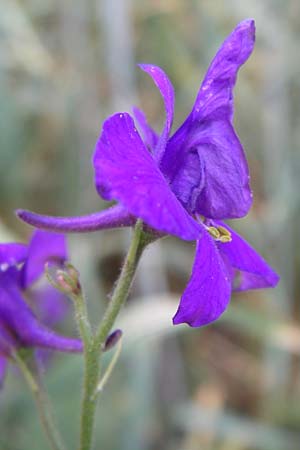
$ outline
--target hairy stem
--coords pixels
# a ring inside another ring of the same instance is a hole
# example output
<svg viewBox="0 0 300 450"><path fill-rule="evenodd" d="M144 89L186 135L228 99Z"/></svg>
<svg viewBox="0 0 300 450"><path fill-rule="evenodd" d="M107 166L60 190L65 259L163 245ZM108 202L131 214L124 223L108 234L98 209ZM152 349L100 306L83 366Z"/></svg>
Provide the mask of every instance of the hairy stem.
<svg viewBox="0 0 300 450"><path fill-rule="evenodd" d="M95 334L84 349L85 359L84 389L82 407L80 445L79 450L91 450L93 429L97 398L96 392L99 381L100 367L100 359L102 347L124 303L128 296L138 263L143 250L150 240L148 235L143 232L143 225L141 221L137 221L129 250L124 263L123 267L112 296L102 320Z"/></svg>
<svg viewBox="0 0 300 450"><path fill-rule="evenodd" d="M34 375L31 371L22 357L19 353L15 352L13 358L20 370L23 375L26 382L34 398L37 408L41 424L46 435L51 449L54 450L65 450L65 447L63 443L59 432L55 424L50 406L47 395L44 391L38 379Z"/></svg>

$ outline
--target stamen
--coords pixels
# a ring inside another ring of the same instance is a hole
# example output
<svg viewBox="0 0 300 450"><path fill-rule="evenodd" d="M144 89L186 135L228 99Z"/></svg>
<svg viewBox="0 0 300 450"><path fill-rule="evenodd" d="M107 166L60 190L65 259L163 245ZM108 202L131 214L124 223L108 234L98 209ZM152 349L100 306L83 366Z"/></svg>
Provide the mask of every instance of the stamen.
<svg viewBox="0 0 300 450"><path fill-rule="evenodd" d="M231 242L232 239L231 236L224 235L220 237L219 240L220 242L224 243Z"/></svg>
<svg viewBox="0 0 300 450"><path fill-rule="evenodd" d="M219 231L216 227L212 226L211 226L207 228L207 230L212 237L218 241L221 236L221 235Z"/></svg>
<svg viewBox="0 0 300 450"><path fill-rule="evenodd" d="M222 226L218 226L217 228L220 233L220 236L219 241L223 243L231 242L232 241L232 237L230 232L229 231L229 230Z"/></svg>
<svg viewBox="0 0 300 450"><path fill-rule="evenodd" d="M221 226L213 227L215 226L209 226L206 228L210 235L217 241L224 243L231 242L232 238L231 233L225 227Z"/></svg>
<svg viewBox="0 0 300 450"><path fill-rule="evenodd" d="M231 233L226 228L222 226L219 226L217 227L219 231L222 236L227 236L231 238Z"/></svg>

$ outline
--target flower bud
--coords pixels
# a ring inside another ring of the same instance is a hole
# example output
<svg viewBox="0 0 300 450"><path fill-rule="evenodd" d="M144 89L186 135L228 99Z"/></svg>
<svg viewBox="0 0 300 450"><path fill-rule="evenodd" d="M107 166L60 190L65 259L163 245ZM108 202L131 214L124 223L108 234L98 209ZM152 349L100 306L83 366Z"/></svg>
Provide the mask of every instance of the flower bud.
<svg viewBox="0 0 300 450"><path fill-rule="evenodd" d="M48 262L45 265L45 272L48 280L53 287L68 295L73 295L78 296L81 292L81 286L79 280L79 273L71 264L67 263L63 269L59 269L55 272L53 277L50 272Z"/></svg>
<svg viewBox="0 0 300 450"><path fill-rule="evenodd" d="M104 352L109 350L113 348L119 341L123 334L122 330L118 329L117 329L111 333L107 338L104 344L103 345L103 350Z"/></svg>

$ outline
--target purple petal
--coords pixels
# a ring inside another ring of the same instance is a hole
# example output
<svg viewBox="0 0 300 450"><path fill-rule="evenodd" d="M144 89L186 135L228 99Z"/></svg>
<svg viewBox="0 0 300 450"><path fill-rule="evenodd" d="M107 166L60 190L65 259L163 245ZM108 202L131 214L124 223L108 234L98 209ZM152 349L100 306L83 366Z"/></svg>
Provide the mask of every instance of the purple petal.
<svg viewBox="0 0 300 450"><path fill-rule="evenodd" d="M170 182L173 190L177 196L191 213L199 213L211 218L232 218L245 216L253 202L249 182L249 172L243 149L231 123L233 111L233 89L239 67L245 62L253 49L255 28L253 20L247 20L239 24L223 44L213 61L204 80L191 113L183 124L169 141L161 165L162 171Z"/></svg>
<svg viewBox="0 0 300 450"><path fill-rule="evenodd" d="M152 156L148 151L140 137L129 114L125 113L115 115L106 120L103 126L103 131L97 144L94 156L95 178L96 187L100 195L107 200L119 200L131 214L142 219L151 227L163 232L173 234L187 240L193 240L199 236L202 230L200 226L187 213L172 192Z"/></svg>
<svg viewBox="0 0 300 450"><path fill-rule="evenodd" d="M5 356L6 356L10 355L11 351L18 346L18 342L15 336L8 329L6 325L3 320L0 319L0 355Z"/></svg>
<svg viewBox="0 0 300 450"><path fill-rule="evenodd" d="M152 152L157 144L159 138L157 134L147 122L146 117L143 111L136 107L134 107L133 110L134 117L136 120L142 132L143 138L143 140L148 149Z"/></svg>
<svg viewBox="0 0 300 450"><path fill-rule="evenodd" d="M5 356L1 356L0 354L0 390L3 386L3 385L6 373L7 362L7 358Z"/></svg>
<svg viewBox="0 0 300 450"><path fill-rule="evenodd" d="M28 250L27 245L19 243L3 243L5 244L0 244L0 264L4 264L13 265L23 262L26 259Z"/></svg>
<svg viewBox="0 0 300 450"><path fill-rule="evenodd" d="M204 118L225 119L231 120L233 115L233 89L235 85L238 71L240 67L244 64L251 54L253 50L255 41L255 23L253 19L246 19L237 25L236 27L223 43L212 62L207 72L196 99L192 112L192 120L203 120Z"/></svg>
<svg viewBox="0 0 300 450"><path fill-rule="evenodd" d="M54 325L64 319L70 308L70 303L67 297L63 294L51 286L47 285L39 288L34 288L26 295L30 295L31 304L35 312L41 323L45 325L50 326Z"/></svg>
<svg viewBox="0 0 300 450"><path fill-rule="evenodd" d="M40 324L20 295L18 288L9 277L9 273L1 277L0 302L0 315L1 319L5 324L8 330L10 330L18 340L20 346L31 347L41 347L66 352L82 352L82 341L61 336L44 326Z"/></svg>
<svg viewBox="0 0 300 450"><path fill-rule="evenodd" d="M164 128L156 146L154 152L156 161L159 161L164 153L169 136L172 125L174 113L174 100L175 96L173 87L169 79L163 70L157 66L145 64L140 64L139 67L151 76L158 89L159 89L164 101L166 113L166 119L165 123Z"/></svg>
<svg viewBox="0 0 300 450"><path fill-rule="evenodd" d="M230 300L231 288L230 278L225 265L213 240L206 231L200 240L197 241L196 254L191 277L187 286L181 298L180 304L176 314L173 319L173 324L187 323L191 326L195 327L205 325L217 319L225 310Z"/></svg>
<svg viewBox="0 0 300 450"><path fill-rule="evenodd" d="M105 210L95 213L89 215L73 217L59 217L42 215L20 209L16 211L18 217L25 222L33 226L47 230L52 231L72 233L81 233L95 231L103 229L117 228L126 226L130 226L134 224L136 220L119 204Z"/></svg>
<svg viewBox="0 0 300 450"><path fill-rule="evenodd" d="M234 291L239 291L262 288L275 287L279 280L279 276L255 250L240 236L226 224L220 222L219 224L223 226L229 230L232 237L232 241L227 243L218 243L219 250L225 262L233 267L233 278L232 282Z"/></svg>
<svg viewBox="0 0 300 450"><path fill-rule="evenodd" d="M28 257L23 268L23 288L25 289L40 277L44 272L44 267L46 262L52 262L58 264L62 264L67 258L67 252L66 239L64 235L55 233L45 232L47 231L36 230L33 234L28 249Z"/></svg>
<svg viewBox="0 0 300 450"><path fill-rule="evenodd" d="M184 153L182 164L172 182L172 190L191 213L197 213L210 218L235 218L244 216L248 211L252 203L252 195L249 183L249 174L247 162L241 145L230 122L214 120L201 125L197 124L194 129L190 128L188 136L184 140L185 149L190 149Z"/></svg>

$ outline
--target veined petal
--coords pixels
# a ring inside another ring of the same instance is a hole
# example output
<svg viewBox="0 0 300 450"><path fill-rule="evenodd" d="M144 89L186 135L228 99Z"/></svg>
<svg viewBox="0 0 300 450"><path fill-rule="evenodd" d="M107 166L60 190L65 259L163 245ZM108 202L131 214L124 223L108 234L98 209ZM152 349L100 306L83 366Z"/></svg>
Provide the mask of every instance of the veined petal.
<svg viewBox="0 0 300 450"><path fill-rule="evenodd" d="M163 232L173 234L187 240L193 240L201 234L202 229L196 221L190 217L172 192L152 156L146 148L135 127L133 120L128 113L114 115L105 121L102 133L97 143L93 161L95 169L95 181L98 192L104 198L108 200L116 199L133 215L142 219L151 227Z"/></svg>
<svg viewBox="0 0 300 450"><path fill-rule="evenodd" d="M157 144L159 138L157 134L148 123L145 115L143 111L136 107L134 107L133 110L134 117L136 120L142 132L143 140L148 149L149 149L152 153L155 148Z"/></svg>
<svg viewBox="0 0 300 450"><path fill-rule="evenodd" d="M163 131L158 141L154 151L155 159L159 162L164 152L169 136L172 125L174 113L174 100L175 98L174 89L169 79L163 70L157 66L146 64L139 64L139 67L144 71L150 75L160 92L164 101L166 113L166 119Z"/></svg>
<svg viewBox="0 0 300 450"><path fill-rule="evenodd" d="M66 239L65 235L40 230L36 230L33 234L28 249L28 257L23 268L23 274L22 287L25 289L36 280L44 271L45 262L53 262L57 264L62 264L67 258L67 252Z"/></svg>
<svg viewBox="0 0 300 450"><path fill-rule="evenodd" d="M238 70L250 55L254 46L255 28L253 20L247 20L240 23L225 41L213 61L203 82L191 113L183 124L169 141L161 163L161 169L171 184L173 191L191 213L197 212L211 218L235 218L244 216L248 211L252 202L252 197L249 182L249 172L243 149L231 123L233 111L233 91Z"/></svg>
<svg viewBox="0 0 300 450"><path fill-rule="evenodd" d="M120 205L115 205L105 210L95 213L83 216L67 217L59 217L42 215L32 212L20 209L16 211L18 217L25 222L35 227L51 231L71 233L82 233L95 231L103 229L120 228L118 227L130 226L134 224L136 220L125 208Z"/></svg>
<svg viewBox="0 0 300 450"><path fill-rule="evenodd" d="M198 94L191 114L193 120L202 120L208 117L212 118L232 119L233 111L233 90L239 68L246 62L253 50L255 41L255 23L253 19L246 19L237 25L236 27L223 43L212 62L207 72Z"/></svg>
<svg viewBox="0 0 300 450"><path fill-rule="evenodd" d="M219 250L225 261L231 265L234 269L233 274L232 287L234 291L239 291L262 288L275 287L279 280L279 276L257 252L240 236L226 224L219 222L218 223L226 228L230 231L232 237L232 241L227 243L218 243Z"/></svg>
<svg viewBox="0 0 300 450"><path fill-rule="evenodd" d="M15 265L24 262L27 256L27 254L28 250L27 245L19 243L2 243L4 244L0 244L0 264Z"/></svg>
<svg viewBox="0 0 300 450"><path fill-rule="evenodd" d="M82 342L77 339L68 338L60 335L40 324L27 305L22 298L18 289L14 282L9 278L9 274L2 275L0 294L0 315L1 319L18 340L20 346L31 347L39 347L68 352L82 352Z"/></svg>
<svg viewBox="0 0 300 450"><path fill-rule="evenodd" d="M213 240L206 231L200 240L197 241L197 245L195 259L190 280L181 298L178 310L173 319L173 324L187 323L191 326L195 327L205 325L217 319L224 311L229 303L231 291L231 285L230 278L225 265Z"/></svg>
<svg viewBox="0 0 300 450"><path fill-rule="evenodd" d="M1 356L0 354L0 390L3 386L3 385L6 373L7 362L7 358L5 356Z"/></svg>

